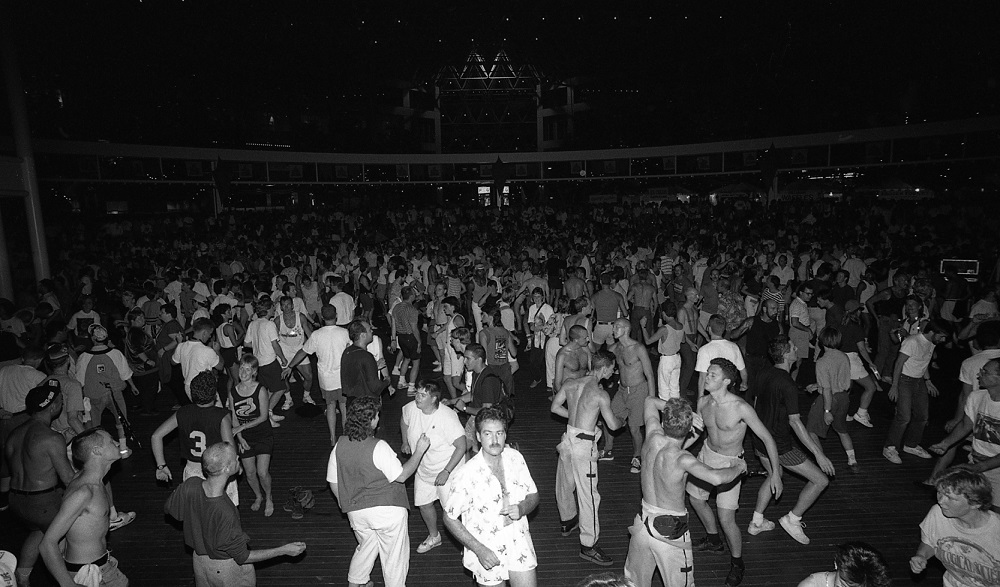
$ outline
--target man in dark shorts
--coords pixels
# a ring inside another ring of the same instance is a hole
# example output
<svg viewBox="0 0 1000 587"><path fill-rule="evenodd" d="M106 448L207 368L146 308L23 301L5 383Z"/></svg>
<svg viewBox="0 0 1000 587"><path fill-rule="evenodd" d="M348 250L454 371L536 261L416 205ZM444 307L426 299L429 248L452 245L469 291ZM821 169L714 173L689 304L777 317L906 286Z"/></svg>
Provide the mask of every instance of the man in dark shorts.
<svg viewBox="0 0 1000 587"><path fill-rule="evenodd" d="M756 380L752 382L746 399L755 409L761 421L771 434L777 446L779 465L808 480L791 511L780 519L781 525L794 539L803 544L809 544L809 539L802 529L801 518L819 497L829 483L827 474L834 474L834 467L817 446L801 421L798 404L798 388L789 373L797 359L796 350L793 343L784 335L772 340L769 349L769 356L774 365L760 372ZM752 521L748 528L749 534L754 535L774 529L775 524L762 516L771 498L771 491L765 482L759 490ZM755 453L769 474L775 465L767 457L762 442L755 437L754 442ZM792 432L817 459L818 467L794 443Z"/></svg>
<svg viewBox="0 0 1000 587"><path fill-rule="evenodd" d="M167 482L172 481L172 474L164 456L163 445L164 436L177 429L182 453L186 461L182 476L183 481L193 476L202 477L202 455L209 446L224 441L234 444L231 415L227 409L216 406L216 391L217 379L214 371L208 371L197 375L191 383L191 394L193 403L181 408L157 428L151 439L151 446L157 466L156 475L157 480ZM227 492L234 504L239 505L239 496L234 479L227 487Z"/></svg>
<svg viewBox="0 0 1000 587"><path fill-rule="evenodd" d="M643 344L631 338L631 324L627 318L618 318L613 325L613 335L616 342L609 348L616 356L620 378L619 388L612 401L612 410L617 418L622 421L627 420L633 446L630 472L634 474L641 473L641 455L643 439L641 432L646 396L656 397L656 385L647 349ZM612 436L608 435L605 450L611 451L613 445Z"/></svg>
<svg viewBox="0 0 1000 587"><path fill-rule="evenodd" d="M413 304L415 293L412 287L406 286L401 289L401 301L392 310L393 339L402 354L402 361L400 365L400 374L396 389L407 389L408 396L413 396L415 392L415 385L419 370L422 346L419 336L419 311Z"/></svg>
<svg viewBox="0 0 1000 587"><path fill-rule="evenodd" d="M3 457L7 459L11 472L10 507L12 513L30 532L22 546L15 575L18 585L27 585L34 565L39 555L39 547L43 534L58 511L62 500L62 486L68 485L73 479L74 472L67 456L63 436L49 428L63 409L63 399L59 382L52 379L29 391L25 399L26 410L30 419L13 430L8 438Z"/></svg>

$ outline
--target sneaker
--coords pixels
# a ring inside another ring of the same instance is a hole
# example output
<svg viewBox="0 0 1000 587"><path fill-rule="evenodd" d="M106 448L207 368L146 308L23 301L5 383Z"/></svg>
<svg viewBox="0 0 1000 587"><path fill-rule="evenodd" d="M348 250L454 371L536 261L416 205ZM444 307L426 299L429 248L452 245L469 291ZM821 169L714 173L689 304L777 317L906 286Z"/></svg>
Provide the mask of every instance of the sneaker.
<svg viewBox="0 0 1000 587"><path fill-rule="evenodd" d="M883 456L889 461L894 464L902 464L902 461L900 457L896 448L892 446L888 446L883 449Z"/></svg>
<svg viewBox="0 0 1000 587"><path fill-rule="evenodd" d="M751 522L748 527L748 533L751 535L757 535L763 532L772 531L775 527L775 522L765 519L759 524Z"/></svg>
<svg viewBox="0 0 1000 587"><path fill-rule="evenodd" d="M416 386L412 383L407 386L407 396L410 397L415 397L416 393Z"/></svg>
<svg viewBox="0 0 1000 587"><path fill-rule="evenodd" d="M850 422L854 421L854 416L852 415L848 415L845 417L845 421Z"/></svg>
<svg viewBox="0 0 1000 587"><path fill-rule="evenodd" d="M574 530L576 530L579 526L578 520L578 516L574 516L571 520L561 522L560 526L560 530L561 536L566 537L570 536Z"/></svg>
<svg viewBox="0 0 1000 587"><path fill-rule="evenodd" d="M280 421L285 419L285 416L277 414L273 412L269 414L270 419L275 422L280 422Z"/></svg>
<svg viewBox="0 0 1000 587"><path fill-rule="evenodd" d="M442 537L440 533L436 536L428 536L417 548L416 552L419 554L425 553L442 544Z"/></svg>
<svg viewBox="0 0 1000 587"><path fill-rule="evenodd" d="M431 370L434 372L440 373L443 372L443 368L440 366L436 366Z"/></svg>
<svg viewBox="0 0 1000 587"><path fill-rule="evenodd" d="M395 376L399 376L400 375L400 371L398 366L397 366L395 367L394 367L391 373L391 374Z"/></svg>
<svg viewBox="0 0 1000 587"><path fill-rule="evenodd" d="M111 531L117 530L133 522L136 518L136 512L120 512L116 518L110 520L109 529Z"/></svg>
<svg viewBox="0 0 1000 587"><path fill-rule="evenodd" d="M596 546L590 547L581 547L580 554L580 558L591 562L600 566L611 566L614 562L614 560L603 552L600 548Z"/></svg>
<svg viewBox="0 0 1000 587"><path fill-rule="evenodd" d="M874 427L870 419L870 415L866 414L856 413L851 418L856 422L866 427L870 428Z"/></svg>
<svg viewBox="0 0 1000 587"><path fill-rule="evenodd" d="M288 411L292 409L293 407L293 403L291 399L291 398L286 396L287 399L285 401L282 407L283 412L284 411Z"/></svg>
<svg viewBox="0 0 1000 587"><path fill-rule="evenodd" d="M745 566L741 564L738 565L731 562L731 567L724 584L727 587L735 587L741 584L743 580L745 572Z"/></svg>
<svg viewBox="0 0 1000 587"><path fill-rule="evenodd" d="M606 449L599 452L598 460L603 461L610 461L615 460L611 450Z"/></svg>
<svg viewBox="0 0 1000 587"><path fill-rule="evenodd" d="M401 378L397 381L396 388L399 390L403 390L407 389L408 385L408 383L405 379Z"/></svg>
<svg viewBox="0 0 1000 587"><path fill-rule="evenodd" d="M692 548L694 551L715 553L725 553L725 547L720 537L718 542L711 541L708 536L706 536L692 542Z"/></svg>
<svg viewBox="0 0 1000 587"><path fill-rule="evenodd" d="M804 545L808 545L810 541L808 537L804 533L803 529L806 525L800 521L793 521L788 513L779 519L779 522L783 529L795 540Z"/></svg>
<svg viewBox="0 0 1000 587"><path fill-rule="evenodd" d="M308 392L303 394L303 403L312 405L316 405L316 403Z"/></svg>
<svg viewBox="0 0 1000 587"><path fill-rule="evenodd" d="M923 459L931 459L932 455L920 446L910 447L903 445L903 452L916 456Z"/></svg>
<svg viewBox="0 0 1000 587"><path fill-rule="evenodd" d="M637 456L632 458L631 463L630 472L634 474L640 473L641 469L641 458Z"/></svg>

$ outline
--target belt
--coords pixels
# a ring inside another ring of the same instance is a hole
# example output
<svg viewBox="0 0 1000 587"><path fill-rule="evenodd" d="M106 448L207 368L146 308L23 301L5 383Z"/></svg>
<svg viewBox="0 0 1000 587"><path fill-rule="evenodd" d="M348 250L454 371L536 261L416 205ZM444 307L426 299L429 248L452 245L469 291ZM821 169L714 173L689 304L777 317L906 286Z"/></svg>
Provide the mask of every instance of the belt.
<svg viewBox="0 0 1000 587"><path fill-rule="evenodd" d="M576 439L577 438L585 440L594 441L597 437L593 434L583 433L579 433L576 435Z"/></svg>
<svg viewBox="0 0 1000 587"><path fill-rule="evenodd" d="M96 560L90 563L71 563L67 561L65 564L67 569L70 573L74 573L78 571L83 567L89 564L93 564L99 567L101 567L108 562L110 556L110 552L108 550L103 556Z"/></svg>
<svg viewBox="0 0 1000 587"><path fill-rule="evenodd" d="M57 490L60 487L57 485L47 489L31 491L26 491L12 488L8 491L13 494L25 496L29 496L46 494Z"/></svg>

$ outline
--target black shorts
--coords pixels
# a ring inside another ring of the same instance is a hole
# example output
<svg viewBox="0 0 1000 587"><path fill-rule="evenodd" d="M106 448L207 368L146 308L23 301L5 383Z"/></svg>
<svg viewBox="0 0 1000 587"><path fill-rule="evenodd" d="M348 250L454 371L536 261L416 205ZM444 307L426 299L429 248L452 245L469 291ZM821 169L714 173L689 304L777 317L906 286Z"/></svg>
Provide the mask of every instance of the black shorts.
<svg viewBox="0 0 1000 587"><path fill-rule="evenodd" d="M220 348L220 357L222 358L224 366L227 370L236 364L238 358L238 350L235 346L230 348Z"/></svg>
<svg viewBox="0 0 1000 587"><path fill-rule="evenodd" d="M23 495L12 491L9 495L10 508L15 517L21 521L29 530L46 531L49 525L55 517L59 510L62 502L63 490L60 488L56 488L51 491L33 495Z"/></svg>
<svg viewBox="0 0 1000 587"><path fill-rule="evenodd" d="M256 456L265 454L269 455L273 453L274 439L274 435L271 429L271 425L268 420L257 426L240 434L250 447L247 451L239 450L239 458L251 458ZM264 433L256 432L257 428L264 428Z"/></svg>
<svg viewBox="0 0 1000 587"><path fill-rule="evenodd" d="M284 392L287 388L286 382L281 378L281 368L277 360L258 368L258 381L271 393Z"/></svg>
<svg viewBox="0 0 1000 587"><path fill-rule="evenodd" d="M418 339L412 334L397 334L397 342L401 351L402 351L404 358L412 360L420 360L420 352L418 346Z"/></svg>

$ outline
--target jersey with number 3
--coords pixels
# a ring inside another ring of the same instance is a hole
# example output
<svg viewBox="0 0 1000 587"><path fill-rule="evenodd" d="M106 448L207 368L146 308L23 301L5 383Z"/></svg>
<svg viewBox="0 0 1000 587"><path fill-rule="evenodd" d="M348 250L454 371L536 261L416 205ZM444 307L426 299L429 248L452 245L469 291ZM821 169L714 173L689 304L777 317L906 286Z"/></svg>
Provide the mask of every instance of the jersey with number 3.
<svg viewBox="0 0 1000 587"><path fill-rule="evenodd" d="M190 404L180 408L176 413L179 437L184 458L193 462L201 462L202 455L208 447L222 441L221 428L221 421L230 413L225 409L217 406L207 407L200 407L194 404Z"/></svg>

